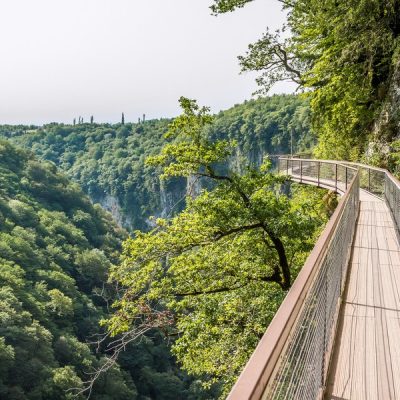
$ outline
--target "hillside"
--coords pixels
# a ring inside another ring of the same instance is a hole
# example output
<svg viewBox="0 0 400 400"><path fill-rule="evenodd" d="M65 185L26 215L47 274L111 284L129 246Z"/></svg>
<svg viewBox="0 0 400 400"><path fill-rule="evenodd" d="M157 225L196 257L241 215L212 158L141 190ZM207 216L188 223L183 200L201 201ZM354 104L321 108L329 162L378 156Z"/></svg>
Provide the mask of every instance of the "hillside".
<svg viewBox="0 0 400 400"><path fill-rule="evenodd" d="M153 215L165 216L174 211L182 209L182 200L186 192L186 183L185 179L173 180L161 186L156 171L144 165L144 161L148 155L158 154L165 141L163 137L171 120L161 119L138 124L113 125L103 124L86 124L74 125L50 124L41 128L22 126L0 126L0 135L24 147L31 149L39 158L51 161L61 168L71 178L80 185L93 201L99 203L111 212L118 223L127 227L137 229L149 229L148 218ZM309 132L310 119L308 103L297 96L289 95L280 95L248 101L216 115L214 124L209 133L214 139L227 138L237 140L239 147L236 155L230 162L235 165L240 165L243 156L259 165L265 153L280 154L290 152L292 138L294 152L310 148L314 143L314 138Z"/></svg>
<svg viewBox="0 0 400 400"><path fill-rule="evenodd" d="M114 296L112 287L104 286L110 266L118 263L122 240L127 236L98 205L94 206L80 188L58 173L54 164L40 162L32 155L2 140L0 144L0 399L73 399L72 394L65 391L73 387L79 388L88 377L87 373L100 366L103 354L94 354L86 342L95 339L95 334L99 333L99 319L107 316L107 304ZM118 364L98 380L93 389L92 399L163 399L190 398L190 393L199 393L194 398L203 398L195 382L190 390L191 381L177 370L163 339L155 331L151 338L145 338L138 344L130 346Z"/></svg>

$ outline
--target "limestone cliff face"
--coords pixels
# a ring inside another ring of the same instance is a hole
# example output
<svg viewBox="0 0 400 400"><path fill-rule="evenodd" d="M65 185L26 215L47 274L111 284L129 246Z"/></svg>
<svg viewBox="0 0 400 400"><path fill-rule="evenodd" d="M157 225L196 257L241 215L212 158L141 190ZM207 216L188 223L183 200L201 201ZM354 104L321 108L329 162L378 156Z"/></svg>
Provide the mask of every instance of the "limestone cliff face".
<svg viewBox="0 0 400 400"><path fill-rule="evenodd" d="M123 212L119 203L119 201L116 197L109 194L105 194L102 198L96 200L95 202L99 203L102 207L104 209L112 214L114 220L119 226L124 227L129 229L132 228L132 222Z"/></svg>
<svg viewBox="0 0 400 400"><path fill-rule="evenodd" d="M388 88L388 90L382 105L381 110L374 124L372 132L372 140L369 147L369 152L379 151L384 154L389 151L388 143L396 139L400 139L400 57L394 65Z"/></svg>
<svg viewBox="0 0 400 400"><path fill-rule="evenodd" d="M167 218L175 214L183 209L185 205L185 197L188 195L192 197L198 196L202 188L202 181L192 176L187 179L177 179L170 182L161 182L157 185L156 194L158 198L158 206L150 212L144 222L148 228L154 227L154 221L149 217L153 216L156 217ZM118 198L110 194L106 193L101 198L91 199L95 202L98 203L105 209L111 213L115 221L120 225L130 230L139 228L135 224L133 216L139 214L141 210L129 209L125 211L120 203ZM249 161L256 165L260 165L265 155L264 149L253 150L249 153L244 152L242 149L238 148L234 155L228 160L228 168L239 173L242 172L243 168Z"/></svg>
<svg viewBox="0 0 400 400"><path fill-rule="evenodd" d="M394 62L392 72L387 87L387 91L382 96L382 105L373 125L367 149L365 155L365 162L382 167L389 168L390 161L390 155L392 151L391 142L400 139L400 57L396 57L398 59Z"/></svg>
<svg viewBox="0 0 400 400"><path fill-rule="evenodd" d="M171 184L167 184L164 182L160 182L160 190L159 194L160 200L160 209L154 211L154 215L164 218L167 218L183 208L184 204L184 200L187 193L186 184L186 180L180 179Z"/></svg>

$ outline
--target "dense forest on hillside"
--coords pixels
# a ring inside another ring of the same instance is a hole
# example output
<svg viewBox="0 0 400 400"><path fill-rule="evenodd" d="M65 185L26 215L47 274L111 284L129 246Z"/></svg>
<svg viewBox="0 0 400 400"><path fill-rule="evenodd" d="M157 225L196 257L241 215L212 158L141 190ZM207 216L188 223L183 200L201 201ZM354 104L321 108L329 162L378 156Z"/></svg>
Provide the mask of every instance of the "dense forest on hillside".
<svg viewBox="0 0 400 400"><path fill-rule="evenodd" d="M13 126L0 126L0 135L24 147L31 149L39 158L52 161L78 183L94 202L98 202L111 212L119 223L131 228L149 229L148 218L153 215L164 216L183 208L183 199L186 192L186 179L176 179L160 184L156 171L143 163L147 156L157 154L165 142L163 137L171 120L162 119L148 121L138 124L111 125L105 124L82 124L74 125L52 124L43 127ZM208 134L215 140L223 138L234 139L238 142L238 150L230 160L231 164L238 166L242 165L242 158L250 159L259 165L266 153L276 154L289 153L293 142L293 151L307 150L315 143L315 139L309 132L310 116L308 103L297 96L281 95L249 101L218 114Z"/></svg>
<svg viewBox="0 0 400 400"><path fill-rule="evenodd" d="M72 399L74 395L66 389L82 387L82 382L88 379L88 373L99 367L103 361L104 353L95 354L86 342L97 338L93 335L100 333L99 320L108 316L107 303L113 300L113 289L105 284L109 268L120 261L121 242L127 236L98 205L94 206L77 185L58 173L53 163L40 162L27 152L16 148L2 139L0 145L0 398L10 400L37 400ZM91 398L104 400L161 399L199 399L208 397L198 385L177 369L163 337L154 332L129 348L118 363L96 381Z"/></svg>
<svg viewBox="0 0 400 400"><path fill-rule="evenodd" d="M106 354L103 343L97 353L86 342L102 330L118 338L133 337L144 326L154 328L135 343L121 344L119 360L94 382L92 399L187 399L194 400L224 398L262 336L302 266L317 237L337 203L336 195L289 182L285 177L273 174L267 155L313 150L318 157L363 161L385 167L400 174L400 0L280 0L287 16L286 25L274 33L268 31L238 59L243 71L259 71L260 94L265 94L278 81L290 80L296 83L303 95L277 95L248 101L212 116L193 100L180 98L183 114L175 120L164 119L111 125L91 123L65 124L53 123L43 126L0 126L0 352L0 399L29 400L73 399L71 388L81 389L89 373L103 364ZM233 11L255 0L210 0L215 15ZM129 236L123 228L138 229ZM111 211L115 221L103 209Z"/></svg>

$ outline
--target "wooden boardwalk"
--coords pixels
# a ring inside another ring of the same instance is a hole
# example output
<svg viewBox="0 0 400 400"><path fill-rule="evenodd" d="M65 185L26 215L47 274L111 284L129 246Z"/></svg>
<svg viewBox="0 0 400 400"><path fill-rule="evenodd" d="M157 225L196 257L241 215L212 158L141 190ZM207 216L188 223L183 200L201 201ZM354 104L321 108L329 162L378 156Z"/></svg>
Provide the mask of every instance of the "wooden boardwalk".
<svg viewBox="0 0 400 400"><path fill-rule="evenodd" d="M389 210L384 201L361 190L360 212L353 245L353 253L339 322L338 333L332 360L325 399L334 400L385 400L400 399L400 247L394 224Z"/></svg>

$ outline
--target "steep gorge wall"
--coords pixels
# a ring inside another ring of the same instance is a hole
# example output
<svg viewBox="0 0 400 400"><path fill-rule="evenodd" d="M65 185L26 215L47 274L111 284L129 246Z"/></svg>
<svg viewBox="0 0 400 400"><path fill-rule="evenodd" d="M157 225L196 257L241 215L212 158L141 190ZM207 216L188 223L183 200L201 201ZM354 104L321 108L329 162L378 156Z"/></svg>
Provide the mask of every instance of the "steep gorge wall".
<svg viewBox="0 0 400 400"><path fill-rule="evenodd" d="M186 179L177 179L171 184L161 181L159 181L151 195L157 198L157 205L147 217L145 221L147 228L151 228L154 224L150 217L156 217L167 218L184 209L186 196L196 197L200 192L203 186L200 179L193 177ZM99 204L113 215L114 219L119 225L129 229L134 229L135 225L131 215L136 215L141 210L133 208L124 212L124 208L120 203L117 197L107 194L102 198L93 200ZM228 161L227 168L234 171L241 172L244 166L250 163L259 166L262 162L267 153L264 149L260 148L256 150L246 153L239 146L236 152Z"/></svg>

